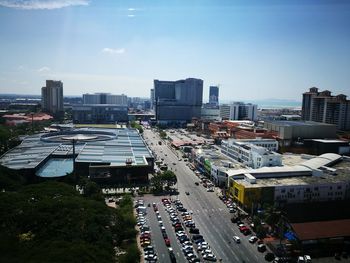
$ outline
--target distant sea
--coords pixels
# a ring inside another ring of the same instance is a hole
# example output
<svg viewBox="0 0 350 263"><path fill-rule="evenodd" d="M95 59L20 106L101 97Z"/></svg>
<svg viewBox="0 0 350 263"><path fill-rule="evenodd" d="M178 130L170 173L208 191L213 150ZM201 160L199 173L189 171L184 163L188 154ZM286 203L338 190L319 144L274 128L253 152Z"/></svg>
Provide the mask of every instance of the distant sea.
<svg viewBox="0 0 350 263"><path fill-rule="evenodd" d="M262 100L235 100L236 101L240 101L240 102L256 104L258 105L258 109L279 109L284 108L297 109L301 109L302 104L301 101L290 100L278 99L266 99ZM233 100L229 100L231 101L219 101L222 103L229 103L233 101Z"/></svg>

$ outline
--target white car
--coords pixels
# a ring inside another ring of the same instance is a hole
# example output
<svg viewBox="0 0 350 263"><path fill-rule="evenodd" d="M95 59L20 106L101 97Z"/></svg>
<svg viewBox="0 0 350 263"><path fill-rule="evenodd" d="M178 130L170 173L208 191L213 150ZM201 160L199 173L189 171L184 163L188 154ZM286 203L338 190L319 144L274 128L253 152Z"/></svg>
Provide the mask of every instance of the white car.
<svg viewBox="0 0 350 263"><path fill-rule="evenodd" d="M251 236L249 239L250 244L251 243L254 243L259 239L255 236Z"/></svg>
<svg viewBox="0 0 350 263"><path fill-rule="evenodd" d="M311 263L312 261L310 256L308 255L304 255L304 259L306 263Z"/></svg>
<svg viewBox="0 0 350 263"><path fill-rule="evenodd" d="M204 255L212 254L212 253L211 249L207 249L205 250L204 250L201 252L203 256Z"/></svg>
<svg viewBox="0 0 350 263"><path fill-rule="evenodd" d="M201 251L206 250L210 247L207 245L203 244L198 246L198 251Z"/></svg>
<svg viewBox="0 0 350 263"><path fill-rule="evenodd" d="M240 238L237 236L233 236L233 240L237 243L240 243Z"/></svg>

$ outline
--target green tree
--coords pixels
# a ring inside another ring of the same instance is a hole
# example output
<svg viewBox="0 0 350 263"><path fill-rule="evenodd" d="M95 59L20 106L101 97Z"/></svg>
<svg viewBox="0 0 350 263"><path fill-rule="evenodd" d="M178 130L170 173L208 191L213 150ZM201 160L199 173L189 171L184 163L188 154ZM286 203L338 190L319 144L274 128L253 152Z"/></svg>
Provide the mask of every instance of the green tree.
<svg viewBox="0 0 350 263"><path fill-rule="evenodd" d="M177 182L177 178L174 172L167 170L161 174L161 180L164 186L164 183L167 189L168 187L168 189L172 186L174 186Z"/></svg>
<svg viewBox="0 0 350 263"><path fill-rule="evenodd" d="M150 181L152 186L152 192L156 194L159 193L163 192L163 183L161 179L161 176L159 175L154 175L151 179Z"/></svg>
<svg viewBox="0 0 350 263"><path fill-rule="evenodd" d="M160 130L159 133L160 137L163 139L165 139L167 136L166 132L164 130Z"/></svg>
<svg viewBox="0 0 350 263"><path fill-rule="evenodd" d="M256 228L256 233L257 237L261 239L266 237L266 232L265 228L261 225L258 225Z"/></svg>
<svg viewBox="0 0 350 263"><path fill-rule="evenodd" d="M282 213L273 206L268 206L264 211L264 218L265 222L269 224L272 228L274 230L276 225L280 219L281 214Z"/></svg>

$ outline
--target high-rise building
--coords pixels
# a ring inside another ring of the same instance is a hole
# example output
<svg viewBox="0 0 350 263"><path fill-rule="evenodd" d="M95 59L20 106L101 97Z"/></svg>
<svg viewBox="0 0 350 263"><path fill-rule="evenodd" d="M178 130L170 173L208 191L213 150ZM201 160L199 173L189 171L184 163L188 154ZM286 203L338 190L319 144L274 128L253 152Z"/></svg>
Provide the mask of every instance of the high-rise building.
<svg viewBox="0 0 350 263"><path fill-rule="evenodd" d="M220 117L224 120L250 120L255 121L257 118L257 105L255 104L249 104L251 103L246 104L241 102L234 102L228 105L226 104L220 105Z"/></svg>
<svg viewBox="0 0 350 263"><path fill-rule="evenodd" d="M332 96L330 91L326 90L321 92L319 92L317 88L313 87L307 92L303 93L302 110L302 119L306 121L312 121L326 123L331 124L335 124L339 130L350 130L350 100L347 100L346 95L340 94L336 96Z"/></svg>
<svg viewBox="0 0 350 263"><path fill-rule="evenodd" d="M220 110L218 106L213 105L209 103L205 103L207 104L204 104L201 110L201 119L205 121L221 121L220 114Z"/></svg>
<svg viewBox="0 0 350 263"><path fill-rule="evenodd" d="M123 94L119 95L113 95L109 93L96 93L94 94L83 94L83 104L114 104L126 106L128 102L127 100L128 100L127 96Z"/></svg>
<svg viewBox="0 0 350 263"><path fill-rule="evenodd" d="M155 101L155 94L154 89L151 89L150 91L150 95L151 109L153 109L154 111Z"/></svg>
<svg viewBox="0 0 350 263"><path fill-rule="evenodd" d="M53 114L59 114L63 112L64 111L63 104L63 84L61 81L47 80L46 81L46 86L41 88L42 98L42 107L43 111L49 112Z"/></svg>
<svg viewBox="0 0 350 263"><path fill-rule="evenodd" d="M216 106L220 105L219 104L219 87L217 86L210 86L209 93L209 104Z"/></svg>
<svg viewBox="0 0 350 263"><path fill-rule="evenodd" d="M191 121L193 117L201 118L201 111L203 92L203 80L192 78L187 78L189 79L174 81L166 81L154 80L154 88L156 119L158 123L168 124L173 123L185 123Z"/></svg>
<svg viewBox="0 0 350 263"><path fill-rule="evenodd" d="M113 124L119 122L128 122L128 99L126 95L113 95L109 93L96 93L94 94L83 94L83 104L73 105L73 122L76 123L108 124Z"/></svg>
<svg viewBox="0 0 350 263"><path fill-rule="evenodd" d="M108 104L81 104L79 105L73 105L73 123L86 124L113 124L122 122L123 123L128 122L128 108L126 105Z"/></svg>

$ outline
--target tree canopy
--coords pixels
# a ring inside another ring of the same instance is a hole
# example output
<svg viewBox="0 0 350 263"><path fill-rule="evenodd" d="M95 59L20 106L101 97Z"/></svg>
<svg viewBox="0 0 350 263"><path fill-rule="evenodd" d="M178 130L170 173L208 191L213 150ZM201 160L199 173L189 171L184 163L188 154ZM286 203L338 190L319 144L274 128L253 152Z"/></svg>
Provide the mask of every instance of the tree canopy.
<svg viewBox="0 0 350 263"><path fill-rule="evenodd" d="M104 203L81 197L73 187L63 183L51 182L46 182L38 184L25 186L15 192L0 192L0 223L0 262L113 262L112 232L108 229L111 225L112 211Z"/></svg>
<svg viewBox="0 0 350 263"><path fill-rule="evenodd" d="M177 183L177 178L174 172L168 170L158 175L153 176L151 179L151 183L153 187L153 192L156 193L160 193L164 191L164 187L166 191L167 190L168 190Z"/></svg>
<svg viewBox="0 0 350 263"><path fill-rule="evenodd" d="M143 133L143 129L141 125L138 123L134 121L133 120L130 124L131 127L137 129L141 135Z"/></svg>

